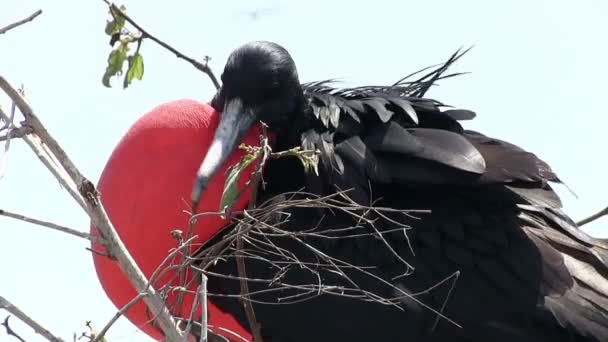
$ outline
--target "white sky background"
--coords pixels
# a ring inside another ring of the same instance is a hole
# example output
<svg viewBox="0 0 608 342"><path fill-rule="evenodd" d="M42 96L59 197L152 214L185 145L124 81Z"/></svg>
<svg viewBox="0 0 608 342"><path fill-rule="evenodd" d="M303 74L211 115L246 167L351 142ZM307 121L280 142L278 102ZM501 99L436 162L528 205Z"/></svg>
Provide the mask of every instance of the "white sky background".
<svg viewBox="0 0 608 342"><path fill-rule="evenodd" d="M608 52L608 1L561 1L407 1L327 2L308 0L304 2L256 1L186 1L162 2L124 1L130 15L148 30L185 53L200 59L206 54L213 56L212 65L218 77L227 56L236 46L251 40L273 40L287 47L296 61L302 82L337 77L343 78L345 85L386 84L420 68L445 60L458 47L476 45L453 69L473 74L442 82L428 94L445 103L474 110L479 116L466 126L518 144L547 160L579 198L560 188L568 212L577 220L608 205L605 177L607 166L606 111L605 107ZM121 79L112 79L113 89L102 87L101 80L110 48L104 28L108 10L102 1L0 1L0 27L24 17L40 8L45 12L33 22L0 36L0 73L16 86L24 83L29 100L38 115L87 177L96 182L115 144L137 118L160 103L180 98L210 99L215 92L207 77L148 40L142 46L145 65L144 82L135 81L125 92ZM98 283L86 241L39 227L0 217L0 293L67 341L90 319L100 328L116 311ZM88 231L88 218L22 142L14 140L8 159L8 168L0 184L0 207ZM150 341L124 318L109 332L109 341ZM28 342L43 340L13 318L12 325ZM585 228L596 236L608 237L607 218ZM10 101L0 94L0 106L10 111ZM247 11L262 10L256 21ZM1 331L0 341L12 340Z"/></svg>

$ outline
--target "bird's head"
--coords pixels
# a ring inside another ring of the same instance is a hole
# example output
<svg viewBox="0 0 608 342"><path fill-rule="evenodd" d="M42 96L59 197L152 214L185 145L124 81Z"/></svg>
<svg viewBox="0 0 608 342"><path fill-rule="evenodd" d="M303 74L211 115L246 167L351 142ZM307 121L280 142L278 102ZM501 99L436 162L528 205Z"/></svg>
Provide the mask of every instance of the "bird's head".
<svg viewBox="0 0 608 342"><path fill-rule="evenodd" d="M230 54L221 77L223 85L212 102L213 107L221 113L220 121L209 149L197 173L196 180L192 194L192 202L195 211L199 200L208 183L214 175L222 166L230 154L255 122L260 120L267 124L270 131L278 131L290 124L291 116L299 106L302 92L295 63L286 49L275 43L263 41L255 41L241 46Z"/></svg>

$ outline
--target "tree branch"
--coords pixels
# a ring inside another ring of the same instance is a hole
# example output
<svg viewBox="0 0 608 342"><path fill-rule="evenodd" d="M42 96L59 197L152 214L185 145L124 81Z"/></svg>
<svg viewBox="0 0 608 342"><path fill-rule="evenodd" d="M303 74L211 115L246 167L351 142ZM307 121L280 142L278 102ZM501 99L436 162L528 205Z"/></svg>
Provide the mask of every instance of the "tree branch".
<svg viewBox="0 0 608 342"><path fill-rule="evenodd" d="M12 139L21 138L31 133L32 133L32 129L28 127L16 127L18 128L13 128L9 130L6 134L0 136L0 141L4 141Z"/></svg>
<svg viewBox="0 0 608 342"><path fill-rule="evenodd" d="M253 337L253 342L263 342L261 335L260 326L257 321L256 317L249 294L249 290L245 263L243 255L243 241L242 234L239 233L237 237L236 244L237 250L236 259L238 275L241 278L240 283L241 300L248 320Z"/></svg>
<svg viewBox="0 0 608 342"><path fill-rule="evenodd" d="M71 228L50 222L44 221L29 217L24 215L11 212L0 209L0 216L5 216L14 219L45 227L62 232L75 236L86 239L90 241L104 245L106 244L105 240L99 237L93 236L91 234L87 233Z"/></svg>
<svg viewBox="0 0 608 342"><path fill-rule="evenodd" d="M211 69L208 64L209 58L208 56L205 57L205 61L206 62L202 63L180 52L174 48L170 45L154 36L148 32L139 25L119 8L114 4L107 0L103 0L110 8L112 12L113 11L118 14L134 27L141 32L143 38L148 38L164 48L175 54L177 58L183 59L195 67L195 68L204 73L210 78L216 89L220 89L220 85L216 77Z"/></svg>
<svg viewBox="0 0 608 342"><path fill-rule="evenodd" d="M5 319L3 323L1 325L5 327L6 331L6 332L9 336L13 336L19 340L21 342L27 342L11 328L9 324L9 320L11 316L12 315L8 315Z"/></svg>
<svg viewBox="0 0 608 342"><path fill-rule="evenodd" d="M41 11L40 9L35 12L26 18L13 23L6 26L2 28L0 28L0 34L4 34L10 30L11 30L24 24L33 20L41 14L42 14L42 9Z"/></svg>
<svg viewBox="0 0 608 342"><path fill-rule="evenodd" d="M68 191L68 192L86 212L87 209L84 200L77 191L76 186L66 174L64 170L59 167L59 163L43 146L38 136L31 134L23 137L23 139L34 152L41 161L59 182L62 187ZM0 118L1 118L8 122L8 120L12 121L10 117L0 109ZM33 129L29 127L32 131L33 134Z"/></svg>
<svg viewBox="0 0 608 342"><path fill-rule="evenodd" d="M91 342L98 342L102 340L102 339L113 324L130 308L140 300L148 293L145 292L141 292L125 305L117 312L115 314L112 318L92 340Z"/></svg>
<svg viewBox="0 0 608 342"><path fill-rule="evenodd" d="M143 273L137 265L112 225L100 201L99 194L93 183L83 176L57 142L49 133L39 120L27 102L4 78L0 75L0 86L15 103L25 118L26 125L33 129L32 135L38 136L40 140L57 160L77 188L84 201L84 208L93 223L102 236L107 242L107 251L113 256L134 287L139 292L147 292L143 299L157 320L167 340L173 342L182 341L182 334L176 325L173 317L163 301L154 288L148 286L148 281ZM69 182L59 173L53 173L57 179L65 183Z"/></svg>
<svg viewBox="0 0 608 342"><path fill-rule="evenodd" d="M208 342L208 320L207 313L208 315L207 300L207 276L201 271L201 281L199 295L201 303L201 329L200 342Z"/></svg>
<svg viewBox="0 0 608 342"><path fill-rule="evenodd" d="M14 315L22 321L33 329L37 333L43 336L49 341L54 342L64 342L62 339L54 335L48 330L31 318L8 300L1 296L0 297L0 308L7 310L10 313ZM8 316L3 325L6 327L7 331L11 328L8 327Z"/></svg>
<svg viewBox="0 0 608 342"><path fill-rule="evenodd" d="M577 222L576 224L580 227L584 225L594 221L604 216L608 215L608 207L607 207L592 215Z"/></svg>

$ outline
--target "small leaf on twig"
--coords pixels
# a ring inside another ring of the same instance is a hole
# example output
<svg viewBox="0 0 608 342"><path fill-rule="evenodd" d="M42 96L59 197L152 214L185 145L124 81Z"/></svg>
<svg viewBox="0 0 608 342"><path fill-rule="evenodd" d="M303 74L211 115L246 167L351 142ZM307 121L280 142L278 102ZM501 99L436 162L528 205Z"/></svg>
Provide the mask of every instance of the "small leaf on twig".
<svg viewBox="0 0 608 342"><path fill-rule="evenodd" d="M126 89L130 84L133 78L142 79L144 72L144 66L143 57L138 51L132 56L128 56L129 67L124 79L123 86Z"/></svg>
<svg viewBox="0 0 608 342"><path fill-rule="evenodd" d="M239 163L233 166L229 169L223 191L219 210L225 213L226 209L233 205L237 199L240 192L238 188L238 184L240 177L241 172L245 169L254 161L259 158L260 153L249 153L242 157Z"/></svg>
<svg viewBox="0 0 608 342"><path fill-rule="evenodd" d="M118 13L117 14L110 5L110 13L112 16L112 20L107 21L105 29L106 34L111 36L115 34L120 33L125 23L125 18ZM121 4L120 9L123 13L126 12L126 7Z"/></svg>
<svg viewBox="0 0 608 342"><path fill-rule="evenodd" d="M124 62L127 59L128 43L127 41L121 41L121 44L109 54L108 59L108 65L104 74L102 80L103 85L109 88L111 86L109 82L111 77L120 73L122 70Z"/></svg>
<svg viewBox="0 0 608 342"><path fill-rule="evenodd" d="M274 159L289 157L289 156L298 158L304 167L307 172L313 172L318 176L318 169L319 159L318 152L316 151L302 150L299 146L291 149L279 152L272 153L270 157Z"/></svg>

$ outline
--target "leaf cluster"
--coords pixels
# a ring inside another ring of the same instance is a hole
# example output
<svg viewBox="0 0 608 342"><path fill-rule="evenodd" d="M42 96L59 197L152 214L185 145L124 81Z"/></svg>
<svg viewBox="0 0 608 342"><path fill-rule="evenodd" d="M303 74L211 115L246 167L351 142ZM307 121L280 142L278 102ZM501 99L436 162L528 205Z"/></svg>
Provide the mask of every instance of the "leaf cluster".
<svg viewBox="0 0 608 342"><path fill-rule="evenodd" d="M239 145L240 149L245 150L246 153L237 164L233 165L229 168L222 195L219 211L225 214L228 209L234 204L242 192L238 187L240 177L243 171L255 161L258 161L258 166L253 172L252 179L245 184L245 187L249 186L255 178L260 177L264 165L269 157L273 159L288 157L294 157L298 158L307 172L313 172L318 175L318 166L319 160L317 151L311 151L303 150L297 147L284 151L273 153L268 145L266 137L262 137L262 142L261 146Z"/></svg>
<svg viewBox="0 0 608 342"><path fill-rule="evenodd" d="M123 88L127 88L131 83L133 79L142 80L144 72L144 62L142 54L140 52L141 45L145 37L140 33L136 34L125 28L126 18L120 14L126 11L126 7L120 6L119 11L113 6L109 6L109 12L112 18L106 22L105 32L110 38L110 45L114 47L117 43L118 44L110 53L107 60L108 64L102 78L102 84L107 87L111 87L110 79L115 76L119 76L123 75L123 69L126 60L128 67L123 79ZM131 55L129 53L134 43L136 46L135 50Z"/></svg>

